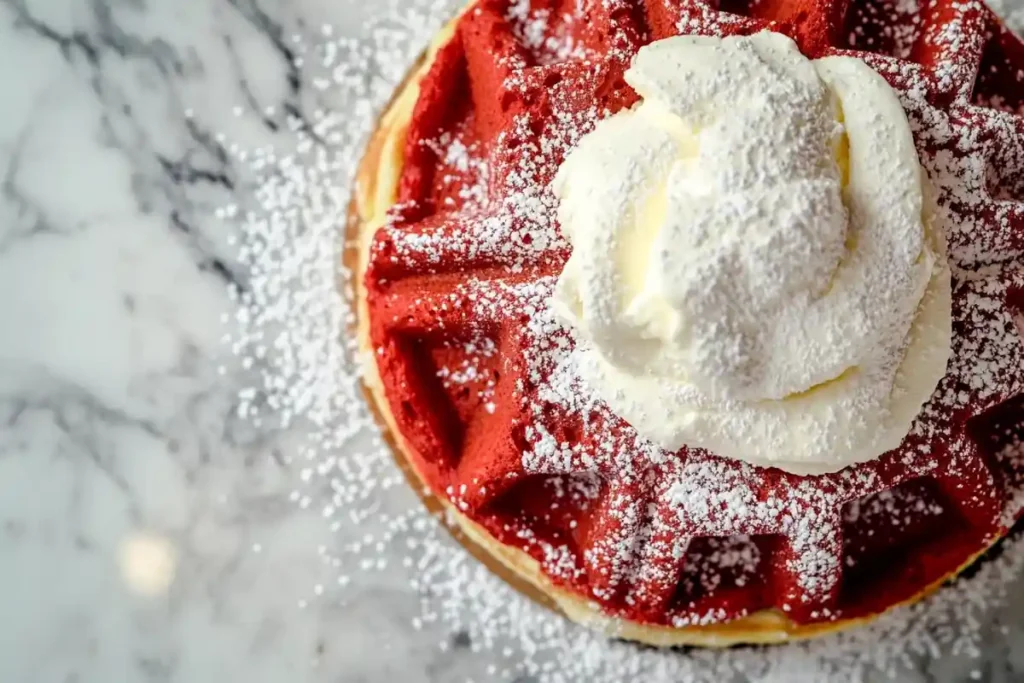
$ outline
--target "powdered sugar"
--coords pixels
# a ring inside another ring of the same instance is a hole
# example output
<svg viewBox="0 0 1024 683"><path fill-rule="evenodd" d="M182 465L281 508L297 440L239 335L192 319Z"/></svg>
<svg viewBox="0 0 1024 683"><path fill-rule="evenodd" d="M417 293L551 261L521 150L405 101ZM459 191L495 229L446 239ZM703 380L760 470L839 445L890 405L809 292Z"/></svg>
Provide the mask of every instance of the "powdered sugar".
<svg viewBox="0 0 1024 683"><path fill-rule="evenodd" d="M536 53L540 64L561 62L570 59L582 59L587 55L586 50L574 38L570 31L572 23L576 20L577 14L569 13L564 17L561 30L557 33L550 31L549 26L552 16L552 9L534 9L530 0L515 0L509 3L507 16L515 28L516 34L524 46Z"/></svg>
<svg viewBox="0 0 1024 683"><path fill-rule="evenodd" d="M721 681L741 671L757 680L856 680L874 665L890 668L910 655L977 648L983 606L999 600L1004 583L1021 569L1020 548L1012 545L1001 559L985 565L974 579L919 607L884 617L870 629L765 653L744 650L723 655L642 652L591 634L518 597L445 539L441 529L417 509L379 510L384 491L402 481L382 445L352 448L351 434L375 430L361 402L350 348L335 346L346 320L344 304L332 295L333 273L340 247L336 226L343 222L348 187L338 170L351 167L373 117L324 117L323 132L333 132L346 141L328 154L313 149L300 159L263 156L268 175L261 198L266 213L252 215L250 240L265 247L251 249L255 291L244 300L248 337L239 342L239 351L250 353L259 344L278 338L281 360L276 358L260 390L269 393L269 416L277 419L295 414L319 424L308 449L312 482L326 476L334 491L331 509L344 511L353 522L334 512L338 524L378 524L383 530L358 546L328 554L332 563L372 572L388 556L409 556L414 585L424 596L422 623L466 628L474 644L491 650L496 675L528 674L545 681L590 680L601 683L639 678L657 683L680 680ZM539 354L524 377L544 385L544 395L568 411L601 420L600 403L574 385L569 368L562 367L562 381L556 377L568 345L542 307L551 287L551 279L510 287L481 281L464 284L465 292L479 298L480 315L532 308L525 333L538 336ZM540 419L549 408L541 399L531 399L537 446L523 455L533 471L594 471L627 481L637 476L639 464L665 462L666 455L625 435L612 434L596 452L571 448ZM423 13L397 29L367 29L372 39L359 50L380 42L391 80L367 94L363 78L341 76L339 84L367 115L385 100L416 46L444 16L442 8L420 6ZM685 512L705 516L711 508L677 488L674 495L661 497L663 511L642 508L644 515ZM833 562L839 552L825 548L805 548L802 564L793 570L814 578L814 566ZM556 574L580 571L564 548L547 544L545 564ZM962 320L999 304L1002 280L989 277L987 288ZM800 514L789 518L790 532L812 540L816 518ZM658 530L656 524L614 547L645 547L635 539L652 538ZM513 209L503 234L521 236L535 232L520 228ZM691 623L712 622L726 616L713 610L691 614ZM537 210L532 217L554 244L559 239ZM635 445L636 461L621 460L621 444ZM736 498L722 498L720 504L753 504L742 490ZM713 476L717 465L697 462L698 476ZM370 66L353 58L346 74ZM520 269L530 268L531 258L516 254ZM651 581L634 567L624 572ZM708 488L712 497L725 477ZM345 459L330 456L344 446ZM722 529L729 528L730 516L721 517ZM995 372L1004 361L997 350ZM696 583L715 582L711 574ZM536 195L540 206L551 200ZM683 552L679 545L664 552Z"/></svg>

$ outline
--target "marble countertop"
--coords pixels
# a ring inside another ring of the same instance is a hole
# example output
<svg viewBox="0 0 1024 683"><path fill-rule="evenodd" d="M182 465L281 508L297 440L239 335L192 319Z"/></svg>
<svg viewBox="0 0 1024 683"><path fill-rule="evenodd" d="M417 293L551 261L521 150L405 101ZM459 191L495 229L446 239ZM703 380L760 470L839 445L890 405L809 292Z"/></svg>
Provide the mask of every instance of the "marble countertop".
<svg viewBox="0 0 1024 683"><path fill-rule="evenodd" d="M421 592L409 584L414 573L397 561L342 576L337 548L358 546L366 528L337 522L310 493L310 464L297 457L309 425L267 426L245 415L245 392L260 369L238 359L230 344L237 305L230 293L250 290L252 274L239 254L240 231L223 207L250 206L259 185L239 149L294 149L325 112L340 106L301 63L295 44L315 44L329 24L340 34L358 35L371 2L347 0L0 0L0 444L0 680L4 683L141 683L430 681L491 680L499 648L481 646L451 619L425 619ZM899 681L1024 681L1024 588L1014 588L980 658L928 658ZM382 505L399 509L416 505L410 491L395 486L381 492ZM520 656L513 645L504 659Z"/></svg>

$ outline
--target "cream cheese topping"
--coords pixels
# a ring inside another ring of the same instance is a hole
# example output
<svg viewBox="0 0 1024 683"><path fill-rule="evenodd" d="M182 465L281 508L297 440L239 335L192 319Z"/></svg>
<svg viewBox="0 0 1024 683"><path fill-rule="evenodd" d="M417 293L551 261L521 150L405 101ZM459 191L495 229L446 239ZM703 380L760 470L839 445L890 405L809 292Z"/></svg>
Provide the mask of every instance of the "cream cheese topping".
<svg viewBox="0 0 1024 683"><path fill-rule="evenodd" d="M850 56L807 60L783 34L763 32L748 37L676 37L654 43L640 50L625 78L644 100L637 107L601 121L565 160L555 181L561 228L574 247L552 300L556 311L575 329L579 342L575 361L584 380L642 435L668 450L698 446L724 456L801 473L834 471L896 448L944 374L951 346L950 278L942 241L926 212L926 186L905 113L887 82L863 62Z"/></svg>

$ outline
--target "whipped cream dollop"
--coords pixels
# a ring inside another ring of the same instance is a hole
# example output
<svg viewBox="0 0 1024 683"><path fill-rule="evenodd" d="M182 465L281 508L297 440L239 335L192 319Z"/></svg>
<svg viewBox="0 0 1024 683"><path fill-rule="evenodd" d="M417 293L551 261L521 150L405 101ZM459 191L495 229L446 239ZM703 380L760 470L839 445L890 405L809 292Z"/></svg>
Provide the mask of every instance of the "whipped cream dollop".
<svg viewBox="0 0 1024 683"><path fill-rule="evenodd" d="M576 360L582 378L640 434L666 450L700 446L720 455L805 474L833 471L897 448L945 372L951 346L951 284L942 237L935 231L926 202L926 186L905 113L887 82L861 60L844 56L808 61L789 38L775 32L742 37L676 37L656 42L640 50L625 78L643 99L638 106L601 121L568 156L555 179L561 228L574 247L556 288L553 308L577 331Z"/></svg>

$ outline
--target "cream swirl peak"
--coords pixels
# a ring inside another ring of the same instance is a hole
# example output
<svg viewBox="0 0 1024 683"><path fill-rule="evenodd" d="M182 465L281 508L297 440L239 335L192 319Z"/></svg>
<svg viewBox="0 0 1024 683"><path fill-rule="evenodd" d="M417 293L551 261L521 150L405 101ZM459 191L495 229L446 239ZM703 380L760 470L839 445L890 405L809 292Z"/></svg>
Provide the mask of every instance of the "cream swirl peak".
<svg viewBox="0 0 1024 683"><path fill-rule="evenodd" d="M577 330L579 372L613 410L662 448L703 447L721 455L801 473L832 471L877 456L899 445L945 372L951 339L950 284L941 235L934 233L926 210L925 183L904 111L886 81L863 62L847 56L808 61L785 35L765 31L748 37L676 37L642 48L625 77L644 100L636 107L600 122L563 163L555 182L561 227L573 246L552 305Z"/></svg>

